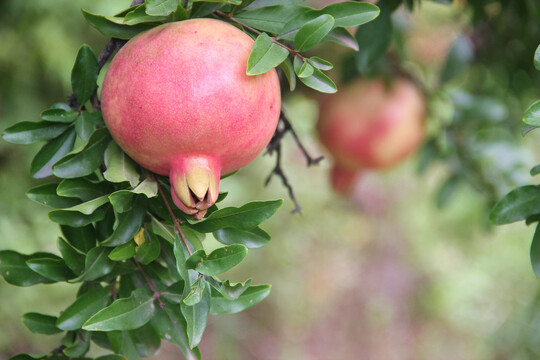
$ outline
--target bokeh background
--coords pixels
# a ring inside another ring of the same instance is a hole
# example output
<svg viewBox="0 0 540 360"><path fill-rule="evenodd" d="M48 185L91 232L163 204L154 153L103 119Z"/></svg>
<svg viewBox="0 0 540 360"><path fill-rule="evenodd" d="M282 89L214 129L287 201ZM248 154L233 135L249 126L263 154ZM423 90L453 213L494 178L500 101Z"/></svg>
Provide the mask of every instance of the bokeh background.
<svg viewBox="0 0 540 360"><path fill-rule="evenodd" d="M443 207L437 205L437 194L452 165L443 161L418 174L418 155L389 171L366 174L348 199L338 196L329 188L328 175L332 160L317 141L315 130L318 111L316 99L309 94L293 94L284 100L285 110L309 152L328 156L322 164L310 168L290 136L284 143L284 168L303 208L303 214L290 214L294 206L277 177L265 188L263 183L275 160L265 155L223 183L222 188L230 193L224 204L238 206L247 201L281 198L287 199L279 212L264 228L274 237L267 247L254 250L229 278L240 281L252 276L254 283L273 283L272 293L264 302L240 315L212 317L209 330L201 346L206 359L382 359L532 359L540 357L540 304L537 300L539 285L529 263L529 246L533 231L521 223L497 228L488 225L489 202L484 194L465 184L459 184ZM129 5L129 1L83 0L2 0L0 10L0 130L20 121L37 121L40 112L54 102L63 101L70 90L71 68L80 43L88 43L97 54L108 40L86 24L79 9L84 8L96 13L113 14ZM61 231L47 219L47 209L26 199L25 192L40 182L29 177L29 165L38 147L12 145L0 140L0 248L29 253L41 250L56 252L55 243ZM427 84L440 72L451 42L469 27L470 18L459 5L449 6L426 2L411 15L400 10L394 20L409 45L409 68L421 75ZM55 315L75 297L76 285L39 285L28 288L15 288L0 278L0 359L5 359L19 351L44 352L57 345L59 338L29 333L20 320L22 314L31 310ZM528 169L536 164L539 136L533 132L516 144L524 165L513 170L512 185L529 182ZM520 93L504 115L513 138L522 113L531 99L539 97L540 82ZM178 359L180 352L167 345L156 359ZM505 148L490 155L501 163L509 153ZM431 115L448 110L437 103L430 108ZM499 167L493 166L491 175L497 179ZM524 54L532 68L532 52Z"/></svg>

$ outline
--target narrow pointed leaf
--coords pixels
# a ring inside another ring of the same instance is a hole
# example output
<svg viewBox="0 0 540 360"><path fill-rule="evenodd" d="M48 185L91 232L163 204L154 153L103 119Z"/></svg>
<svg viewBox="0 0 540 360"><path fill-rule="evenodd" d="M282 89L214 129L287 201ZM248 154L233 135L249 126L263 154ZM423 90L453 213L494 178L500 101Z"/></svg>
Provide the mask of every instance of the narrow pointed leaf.
<svg viewBox="0 0 540 360"><path fill-rule="evenodd" d="M63 178L75 178L88 175L94 172L104 161L104 153L111 139L108 129L104 128L99 130L98 130L93 134L85 147L80 152L66 156L56 163L53 168L53 173L57 176Z"/></svg>
<svg viewBox="0 0 540 360"><path fill-rule="evenodd" d="M312 48L324 39L328 33L332 30L335 22L334 18L330 15L324 14L304 24L299 30L295 36L294 41L295 48L299 51L304 51L308 50Z"/></svg>
<svg viewBox="0 0 540 360"><path fill-rule="evenodd" d="M30 144L37 141L53 139L62 134L69 126L68 124L46 122L45 120L40 122L20 122L12 126L5 130L2 136L5 141L16 144Z"/></svg>
<svg viewBox="0 0 540 360"><path fill-rule="evenodd" d="M41 148L32 161L30 172L34 178L44 178L52 175L52 168L54 164L73 149L75 138L75 130L71 127L61 135L53 140L50 141Z"/></svg>
<svg viewBox="0 0 540 360"><path fill-rule="evenodd" d="M284 200L274 200L276 201L256 202L249 203L241 207L230 207L221 209L214 212L205 220L192 225L191 227L197 231L204 233L213 232L225 227L229 227L246 230L252 229L272 216L282 204Z"/></svg>
<svg viewBox="0 0 540 360"><path fill-rule="evenodd" d="M243 245L235 244L213 250L214 251L207 256L203 250L196 251L186 262L186 267L189 269L195 270L203 274L210 276L218 275L231 269L242 261L247 254L247 248Z"/></svg>
<svg viewBox="0 0 540 360"><path fill-rule="evenodd" d="M88 45L85 44L79 49L71 75L71 82L73 91L80 109L90 98L97 86L97 81L99 70L99 66L97 58L93 51Z"/></svg>
<svg viewBox="0 0 540 360"><path fill-rule="evenodd" d="M41 119L49 122L58 123L63 123L67 124L71 123L76 120L78 116L77 112L71 110L71 108L67 109L61 108L51 108L46 110L41 113Z"/></svg>
<svg viewBox="0 0 540 360"><path fill-rule="evenodd" d="M140 176L136 170L135 164L120 148L115 142L112 141L105 152L105 165L107 169L103 175L109 182L118 183L128 181L133 188L139 183Z"/></svg>
<svg viewBox="0 0 540 360"><path fill-rule="evenodd" d="M82 328L89 331L101 331L124 330L129 330L138 328L144 325L151 319L155 309L154 300L151 295L144 289L136 289L129 298L124 298L116 300L110 305L103 309L86 321Z"/></svg>
<svg viewBox="0 0 540 360"><path fill-rule="evenodd" d="M312 76L300 78L303 83L309 87L323 93L333 93L337 92L337 88L334 82L327 76L318 69L314 68Z"/></svg>
<svg viewBox="0 0 540 360"><path fill-rule="evenodd" d="M335 28L322 40L336 43L354 50L354 51L358 51L359 47L358 43L355 38L349 32L349 31L343 28Z"/></svg>
<svg viewBox="0 0 540 360"><path fill-rule="evenodd" d="M266 33L262 33L256 39L249 57L247 67L247 75L255 75L262 74L274 68L283 62L287 57L289 53L286 49L274 43Z"/></svg>
<svg viewBox="0 0 540 360"><path fill-rule="evenodd" d="M57 195L57 191L58 183L49 183L47 184L40 185L29 190L26 194L28 198L38 203L49 206L55 208L67 208L75 206L81 203L79 200L74 198L68 198Z"/></svg>
<svg viewBox="0 0 540 360"><path fill-rule="evenodd" d="M540 44L535 51L534 60L534 65L536 69L540 71Z"/></svg>
<svg viewBox="0 0 540 360"><path fill-rule="evenodd" d="M75 277L71 270L66 265L63 259L59 258L55 259L51 258L34 258L36 259L31 259L26 262L29 268L41 275L47 278L57 282L66 281Z"/></svg>
<svg viewBox="0 0 540 360"><path fill-rule="evenodd" d="M30 269L26 263L29 260L35 258L43 258L48 254L38 253L30 255L25 255L9 250L5 251L0 251L0 275L10 284L17 286L21 286L25 287L40 283L52 283L53 281L45 277L44 277ZM49 254L50 257L57 258L51 254Z"/></svg>
<svg viewBox="0 0 540 360"><path fill-rule="evenodd" d="M56 327L56 317L42 314L38 313L27 313L23 315L23 322L30 331L34 333L45 334L49 335L56 334L62 332L62 330Z"/></svg>
<svg viewBox="0 0 540 360"><path fill-rule="evenodd" d="M213 232L214 237L220 242L227 245L237 244L241 244L249 248L259 248L267 244L270 240L270 235L260 228L256 226L256 228L249 230L243 230L232 228L224 228Z"/></svg>
<svg viewBox="0 0 540 360"><path fill-rule="evenodd" d="M74 247L65 240L59 237L57 241L57 246L64 260L66 265L72 270L74 274L79 275L83 272L84 268L85 255L79 250Z"/></svg>
<svg viewBox="0 0 540 360"><path fill-rule="evenodd" d="M229 300L217 292L212 294L210 312L214 315L231 314L240 312L250 307L255 305L264 299L269 295L271 289L271 285L258 285L256 286L251 286L250 288L243 292L241 296L235 300Z"/></svg>
<svg viewBox="0 0 540 360"><path fill-rule="evenodd" d="M95 280L110 273L113 269L115 264L108 256L110 252L110 248L100 247L95 247L88 252L85 262L85 270L83 274L79 277L71 281L73 282L86 281L90 281Z"/></svg>
<svg viewBox="0 0 540 360"><path fill-rule="evenodd" d="M202 338L208 319L210 308L210 286L205 282L205 288L203 292L201 300L196 304L192 306L186 305L185 303L181 303L180 307L186 321L187 335L189 342L189 347L192 349L198 345Z"/></svg>
<svg viewBox="0 0 540 360"><path fill-rule="evenodd" d="M114 18L93 14L84 10L83 9L83 14L88 23L107 37L111 37L128 40L141 32L146 31L154 27L154 24L149 23L139 24L133 26L121 25L123 22L123 18L119 18L117 23Z"/></svg>
<svg viewBox="0 0 540 360"><path fill-rule="evenodd" d="M540 100L532 104L525 112L523 118L523 122L529 125L537 127L540 126Z"/></svg>
<svg viewBox="0 0 540 360"><path fill-rule="evenodd" d="M109 303L110 295L110 291L105 288L100 288L102 289L92 290L87 292L77 298L74 303L69 306L58 318L56 325L59 329L70 331L80 329L87 320L105 307Z"/></svg>
<svg viewBox="0 0 540 360"><path fill-rule="evenodd" d="M514 222L524 220L529 217L540 213L540 186L535 186L529 185L527 186L519 187L513 190L503 197L494 207L490 214L490 220L493 224L500 225Z"/></svg>
<svg viewBox="0 0 540 360"><path fill-rule="evenodd" d="M75 178L73 179L66 179L61 182L56 189L56 194L62 197L78 198L85 202L92 200L107 194L108 186L103 183L94 183L84 179L80 178Z"/></svg>
<svg viewBox="0 0 540 360"><path fill-rule="evenodd" d="M146 14L153 16L166 16L177 10L179 4L179 0L146 0Z"/></svg>
<svg viewBox="0 0 540 360"><path fill-rule="evenodd" d="M116 246L124 244L133 239L141 227L146 214L146 210L140 197L135 202L131 211L119 215L119 220L117 228L114 231L111 236L101 243L104 246Z"/></svg>

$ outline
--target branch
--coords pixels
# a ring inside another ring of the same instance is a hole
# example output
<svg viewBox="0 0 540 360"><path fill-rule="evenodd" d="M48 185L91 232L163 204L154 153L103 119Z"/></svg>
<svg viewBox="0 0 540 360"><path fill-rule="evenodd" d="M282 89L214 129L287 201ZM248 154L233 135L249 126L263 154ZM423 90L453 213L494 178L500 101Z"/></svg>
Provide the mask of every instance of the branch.
<svg viewBox="0 0 540 360"><path fill-rule="evenodd" d="M272 155L275 151L276 155L276 164L275 166L265 181L265 185L268 185L274 174L281 178L283 184L286 188L291 199L294 202L295 206L291 213L301 213L302 208L297 200L292 187L289 182L287 177L284 172L281 165L281 142L285 135L289 132L291 133L297 145L304 155L307 161L307 166L317 165L325 158L321 156L314 158L308 153L293 128L290 122L282 111L280 114L280 120L281 128L279 125L270 142L267 147L267 154Z"/></svg>
<svg viewBox="0 0 540 360"><path fill-rule="evenodd" d="M173 221L174 225L175 232L179 234L183 241L189 255L192 256L192 251L186 238L182 230L180 224L180 220L176 216L162 188L156 175L152 173L151 176L156 181L159 192L164 201L168 211L170 214Z"/></svg>
<svg viewBox="0 0 540 360"><path fill-rule="evenodd" d="M140 274L142 275L147 285L152 292L153 294L153 298L157 300L160 308L163 308L167 305L161 300L160 296L160 292L157 291L152 280L147 275L142 267L139 262L137 262L133 257L131 260L135 265Z"/></svg>

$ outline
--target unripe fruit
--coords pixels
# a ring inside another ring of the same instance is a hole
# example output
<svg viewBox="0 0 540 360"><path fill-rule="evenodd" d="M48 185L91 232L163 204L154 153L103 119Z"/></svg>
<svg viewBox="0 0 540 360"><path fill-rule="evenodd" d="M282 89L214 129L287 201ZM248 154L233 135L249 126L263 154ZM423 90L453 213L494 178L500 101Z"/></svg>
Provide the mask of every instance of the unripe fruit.
<svg viewBox="0 0 540 360"><path fill-rule="evenodd" d="M410 80L400 79L387 86L382 80L367 81L359 80L345 87L335 94L327 96L320 101L320 110L318 128L320 139L333 156L335 163L332 173L332 184L337 191L343 193L349 192L359 171L363 169L384 169L394 166L415 151L423 141L424 135L425 100L420 90Z"/></svg>
<svg viewBox="0 0 540 360"><path fill-rule="evenodd" d="M218 197L220 176L230 173L248 164L266 147L274 132L279 118L281 97L278 78L275 70L256 76L246 76L247 61L254 42L250 37L232 25L214 19L195 19L161 25L133 38L118 52L107 71L102 90L102 110L106 124L115 140L126 153L142 166L156 173L169 176L174 203L185 213L201 218Z"/></svg>

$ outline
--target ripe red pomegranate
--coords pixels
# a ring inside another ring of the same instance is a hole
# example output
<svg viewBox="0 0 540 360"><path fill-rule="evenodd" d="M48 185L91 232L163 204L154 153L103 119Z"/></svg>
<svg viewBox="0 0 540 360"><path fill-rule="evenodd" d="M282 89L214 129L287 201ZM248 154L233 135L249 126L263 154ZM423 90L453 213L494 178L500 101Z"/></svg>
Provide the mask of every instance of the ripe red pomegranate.
<svg viewBox="0 0 540 360"><path fill-rule="evenodd" d="M218 197L220 176L230 173L248 164L266 147L274 132L279 118L281 97L278 78L275 70L256 76L246 76L247 61L254 42L250 37L232 25L214 19L193 19L159 26L133 38L118 52L107 71L102 90L102 110L105 121L114 139L126 153L142 166L156 173L169 176L172 188L172 196L175 203L185 213L201 218Z"/></svg>
<svg viewBox="0 0 540 360"><path fill-rule="evenodd" d="M320 109L318 130L321 141L329 150L335 161L331 176L334 189L345 194L351 191L356 177L362 169L386 169L400 162L416 150L424 139L425 100L422 93L410 80L398 79L388 86L383 80L359 80L345 87L335 94L326 96L320 101Z"/></svg>

